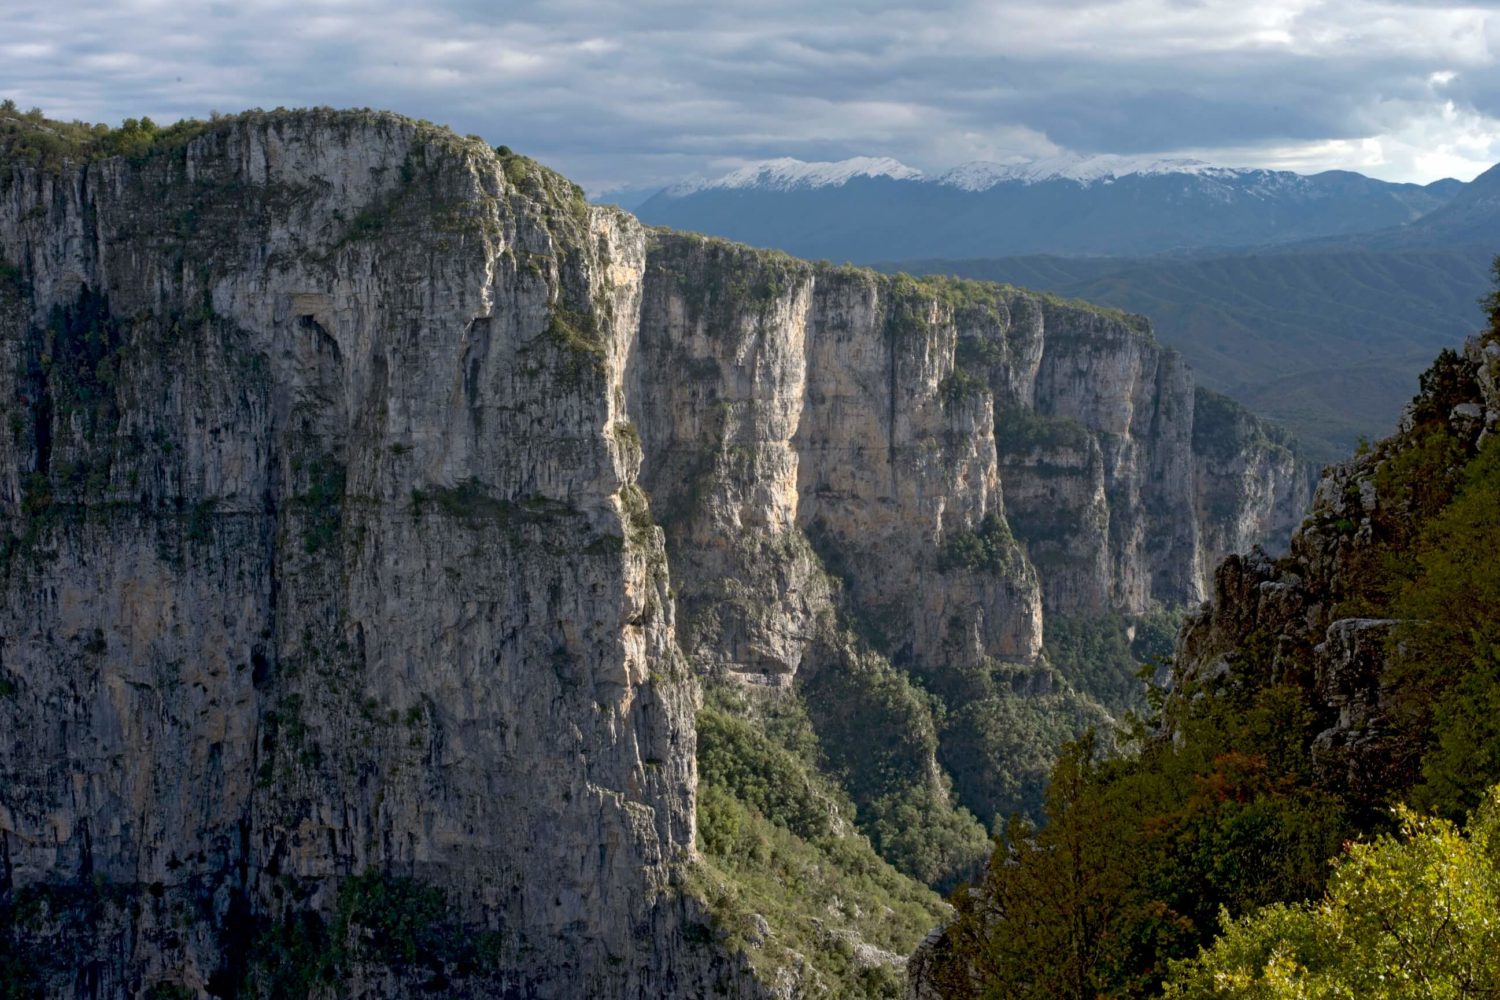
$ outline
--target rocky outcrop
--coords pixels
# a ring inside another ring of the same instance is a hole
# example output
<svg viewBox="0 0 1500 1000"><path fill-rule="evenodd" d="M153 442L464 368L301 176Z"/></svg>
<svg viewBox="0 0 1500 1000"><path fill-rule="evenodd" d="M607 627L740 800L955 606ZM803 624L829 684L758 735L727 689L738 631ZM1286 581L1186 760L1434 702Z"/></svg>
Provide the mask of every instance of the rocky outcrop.
<svg viewBox="0 0 1500 1000"><path fill-rule="evenodd" d="M1392 700L1396 686L1388 668L1403 623L1380 614L1389 602L1393 557L1410 557L1423 526L1454 493L1465 465L1500 425L1500 347L1488 336L1468 343L1462 354L1446 352L1426 375L1396 434L1351 459L1324 471L1308 515L1292 538L1289 554L1274 560L1259 550L1227 558L1216 570L1212 599L1187 619L1178 638L1173 685L1178 699L1221 686L1292 685L1302 690L1318 729L1312 746L1324 781L1357 804L1382 809L1392 793L1410 786L1417 748L1398 730Z"/></svg>
<svg viewBox="0 0 1500 1000"><path fill-rule="evenodd" d="M1187 371L1136 319L1056 303L1008 288L876 276L645 228L526 160L394 115L311 112L241 115L140 156L51 169L9 164L0 178L0 378L7 418L0 440L0 898L52 996L121 996L169 986L197 995L290 989L350 995L680 996L757 991L741 960L723 953L675 871L694 862L694 676L707 672L785 687L802 674L857 663L849 629L859 626L900 666L919 674L1035 667L1047 606L1133 609L1196 597L1206 547L1274 528L1285 467L1223 458L1205 487ZM935 795L947 795L931 735L922 763Z"/></svg>
<svg viewBox="0 0 1500 1000"><path fill-rule="evenodd" d="M944 960L941 951L945 940L942 928L934 928L919 945L907 963L907 979L906 1000L941 1000L941 996L935 984L938 963Z"/></svg>

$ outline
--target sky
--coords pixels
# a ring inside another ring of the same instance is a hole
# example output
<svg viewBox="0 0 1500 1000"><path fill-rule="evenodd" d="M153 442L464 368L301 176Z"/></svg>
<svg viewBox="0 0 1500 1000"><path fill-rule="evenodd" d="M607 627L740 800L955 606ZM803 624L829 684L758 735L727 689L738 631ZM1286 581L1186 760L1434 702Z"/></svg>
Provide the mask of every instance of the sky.
<svg viewBox="0 0 1500 1000"><path fill-rule="evenodd" d="M388 0L115 0L5 0L0 7L0 96L59 118L110 122L146 114L161 122L257 107L320 105L387 108L509 145L566 173L597 196L633 197L677 181L715 176L768 157L832 160L858 155L889 156L929 173L972 160L1102 153L1189 156L1228 166L1355 170L1392 181L1468 180L1500 159L1500 4L1373 0L1062 0L887 2L880 0L515 0L511 2Z"/></svg>

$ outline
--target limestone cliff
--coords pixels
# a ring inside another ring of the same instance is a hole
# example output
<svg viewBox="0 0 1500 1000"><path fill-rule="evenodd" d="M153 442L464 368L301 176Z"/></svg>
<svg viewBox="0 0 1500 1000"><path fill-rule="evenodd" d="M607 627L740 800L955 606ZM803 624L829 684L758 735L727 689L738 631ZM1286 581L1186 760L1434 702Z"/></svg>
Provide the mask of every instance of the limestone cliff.
<svg viewBox="0 0 1500 1000"><path fill-rule="evenodd" d="M967 803L995 805L986 764L958 774L964 739L1003 756L972 685L1043 698L1055 683L1038 660L1044 607L1129 609L1196 598L1216 549L1274 532L1299 486L1278 445L1207 454L1196 442L1190 376L1138 321L992 286L886 278L645 228L522 158L390 114L309 112L239 115L142 154L53 167L0 163L0 539L0 903L19 921L51 996L127 996L164 988L221 996L312 989L339 995L687 996L760 990L675 873L695 862L695 709L699 674L802 685L836 770L891 774L950 810L950 768ZM842 734L834 697L869 700L895 669L946 692L961 724L940 734L927 701L908 691L880 709L910 729ZM855 803L876 813L895 795L872 778Z"/></svg>
<svg viewBox="0 0 1500 1000"><path fill-rule="evenodd" d="M113 158L58 172L10 168L0 192L0 252L15 274L0 316L8 427L0 448L0 501L7 539L0 666L12 691L0 703L0 849L5 890L50 883L100 886L102 939L47 981L53 995L129 995L156 980L230 996L253 943L299 921L354 911L340 878L368 871L436 890L455 925L489 932L478 956L459 931L444 969L404 968L346 986L350 995L398 996L468 964L486 987L544 996L692 994L724 972L686 943L669 867L693 851L693 684L676 649L661 535L646 516L620 393L633 352L646 233L630 219L587 207L575 190L523 164L507 174L490 149L388 115L249 115L139 164ZM377 884L376 911L399 889Z"/></svg>
<svg viewBox="0 0 1500 1000"><path fill-rule="evenodd" d="M700 672L797 692L807 703L825 755L844 780L877 847L902 869L929 881L948 882L973 861L955 854L936 867L911 859L922 833L887 820L914 799L930 805L950 800L944 773L952 776L957 800L987 825L995 815L1036 808L1048 761L1040 750L1106 718L1040 658L1044 613L1137 612L1201 599L1205 568L1229 550L1285 535L1307 492L1307 468L1274 433L1220 396L1205 428L1193 420L1199 398L1179 357L1154 343L1145 320L996 285L896 276L815 264L701 237L657 231L647 254L637 379L628 404L643 447L642 481L665 531L684 650ZM842 681L872 671L864 691L892 670L921 684L896 703L877 703ZM909 734L899 763L869 753L872 732Z"/></svg>
<svg viewBox="0 0 1500 1000"><path fill-rule="evenodd" d="M810 554L795 538L800 530L848 582L855 604L893 638L896 659L925 663L953 658L1032 662L1041 642L1041 597L1050 611L1143 611L1153 603L1194 603L1206 595L1210 570L1223 555L1258 544L1283 545L1310 492L1310 471L1281 436L1223 397L1197 391L1178 355L1155 344L1143 319L990 284L882 277L867 271L816 265L688 235L657 232L648 260L641 330L642 383L633 409L646 454L642 480L667 526L673 573L689 622L707 621L688 644L697 659L783 683L799 668L823 594L809 579Z"/></svg>
<svg viewBox="0 0 1500 1000"><path fill-rule="evenodd" d="M1038 342L1023 358L1040 358L1009 371L996 386L998 438L1013 531L1024 541L1042 579L1049 612L1144 611L1154 603L1174 605L1199 602L1206 594L1211 570L1224 555L1257 544L1282 547L1311 492L1311 470L1281 434L1224 397L1196 389L1179 355L1156 344L1144 320L1106 311L1084 311L1025 296L1012 304L1014 340Z"/></svg>

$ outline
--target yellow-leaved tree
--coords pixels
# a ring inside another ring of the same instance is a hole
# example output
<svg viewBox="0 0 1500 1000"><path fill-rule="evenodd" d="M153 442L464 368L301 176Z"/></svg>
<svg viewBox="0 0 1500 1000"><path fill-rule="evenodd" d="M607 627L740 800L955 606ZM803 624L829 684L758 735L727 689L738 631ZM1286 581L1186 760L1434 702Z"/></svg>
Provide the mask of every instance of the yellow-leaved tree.
<svg viewBox="0 0 1500 1000"><path fill-rule="evenodd" d="M1447 821L1399 809L1400 833L1349 847L1339 862L1324 899L1303 905L1271 905L1237 920L1227 920L1220 936L1194 959L1174 962L1163 995L1174 1000L1474 1000L1500 997L1500 789L1497 785L1471 817L1466 831Z"/></svg>

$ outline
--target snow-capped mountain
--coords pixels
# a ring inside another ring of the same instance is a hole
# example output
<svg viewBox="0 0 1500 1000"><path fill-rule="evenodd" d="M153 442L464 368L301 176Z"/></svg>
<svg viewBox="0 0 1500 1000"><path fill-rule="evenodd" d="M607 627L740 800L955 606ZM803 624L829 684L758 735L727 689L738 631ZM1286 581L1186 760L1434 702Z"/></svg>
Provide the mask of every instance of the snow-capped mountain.
<svg viewBox="0 0 1500 1000"><path fill-rule="evenodd" d="M931 175L889 157L861 157L824 163L781 158L745 165L721 177L678 184L646 200L636 211L645 221L716 234L809 256L864 261L925 257L981 257L1036 253L1075 255L1122 255L1293 242L1403 225L1443 205L1455 193L1454 181L1428 185L1392 184L1341 170L1309 175L1255 168L1224 167L1192 159L1070 154L1047 158L968 163Z"/></svg>
<svg viewBox="0 0 1500 1000"><path fill-rule="evenodd" d="M921 171L888 157L858 157L832 162L808 162L788 157L783 157L749 164L714 180L683 182L671 188L671 193L678 197L708 189L755 189L784 191L800 187L809 188L841 185L856 177L884 177L900 180L918 179L923 176Z"/></svg>
<svg viewBox="0 0 1500 1000"><path fill-rule="evenodd" d="M1004 162L972 161L950 169L936 178L938 183L968 191L983 191L1002 183L1017 182L1030 184L1068 179L1086 185L1133 175L1185 174L1229 178L1253 172L1245 169L1220 167L1200 160L1185 158L1148 158L1107 155L1087 156L1066 155L1055 157L1013 160Z"/></svg>
<svg viewBox="0 0 1500 1000"><path fill-rule="evenodd" d="M747 164L717 178L686 180L667 189L674 198L712 189L755 189L785 191L797 188L836 187L856 178L884 177L899 180L919 181L970 191L982 191L1003 183L1016 182L1028 184L1065 180L1087 185L1128 176L1190 175L1227 179L1254 175L1296 178L1298 174L1251 168L1225 167L1190 158L1131 157L1108 154L1085 156L1069 154L1042 158L1016 158L1003 161L970 161L933 176L890 157L855 157L837 161L805 161L786 156Z"/></svg>

